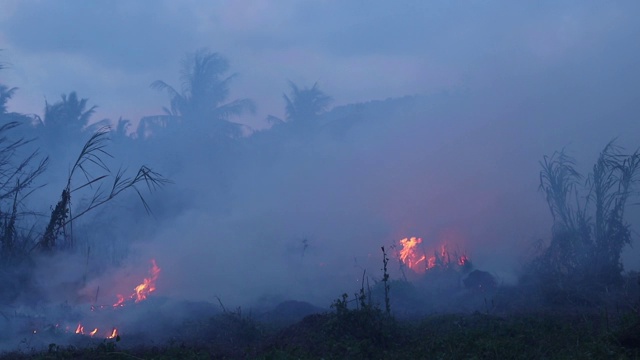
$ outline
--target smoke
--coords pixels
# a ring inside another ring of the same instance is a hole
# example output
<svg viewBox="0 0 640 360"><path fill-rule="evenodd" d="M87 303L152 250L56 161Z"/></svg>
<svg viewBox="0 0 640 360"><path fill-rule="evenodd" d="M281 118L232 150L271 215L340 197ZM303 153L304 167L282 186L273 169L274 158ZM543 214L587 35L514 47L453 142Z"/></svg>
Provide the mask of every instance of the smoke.
<svg viewBox="0 0 640 360"><path fill-rule="evenodd" d="M156 115L168 101L147 88L157 78L178 86L178 57L204 44L229 57L231 68L241 74L229 93L256 100L259 113L230 119L259 128L243 138L229 139L201 133L186 120L162 136L115 141L108 150L115 158L105 160L112 170L148 165L174 182L152 193L140 188L153 213L147 215L136 192L129 192L74 223L75 252L37 256L0 274L3 281L0 330L17 335L3 344L12 349L25 333L63 321L69 325L91 316L89 305L111 305L119 294L128 294L147 274L151 258L163 269L148 308L173 314L167 323L191 315L184 304L223 304L229 308L270 306L286 300L302 300L324 308L341 295L359 290L364 272L372 285L382 280L382 245L389 252L391 278L403 277L397 253L400 238L419 236L428 252L444 244L467 255L475 266L498 276L504 283L515 283L536 242L550 240L552 220L539 185L540 159L562 148L577 161L577 168L586 175L604 146L614 138L630 152L636 149L640 131L638 93L638 23L634 17L636 2L583 6L583 2L523 7L503 4L421 5L387 7L372 3L370 13L352 5L317 5L311 10L293 5L261 5L264 11L244 13L234 5L182 7L164 2L151 20L127 21L118 40L85 31L76 45L57 43L70 37L36 31L33 20L52 10L47 4L7 6L8 28L0 27L0 40L7 40L7 51L16 71L3 70L21 89L10 104L27 114L42 108L42 93L53 103L60 92L71 87L101 106L105 113ZM53 160L44 182L48 184L20 204L34 213L20 231L39 237L67 180L69 166L81 148L81 142L53 138L55 147L42 148ZM292 78L302 87L315 83L334 99L334 107L309 123L291 121L266 128L266 114L283 117L285 81ZM116 318L131 329L151 316L140 306ZM638 270L638 248L626 247L622 255L626 270ZM72 204L80 209L99 188L89 186L73 194ZM76 34L74 17L72 8L65 7L64 34ZM637 240L639 211L637 206L627 213ZM112 6L105 3L86 12L86 23ZM146 7L118 5L116 13L145 13ZM98 24L102 32L110 34L115 21ZM59 28L56 17L46 16L50 28ZM102 313L95 322L106 324L110 313ZM212 34L232 34L211 42ZM173 33L164 32L168 17ZM167 42L176 45L167 55ZM151 36L150 47L140 46ZM247 23L233 21L234 14ZM217 16L204 16L211 9ZM261 26L282 23L283 27Z"/></svg>

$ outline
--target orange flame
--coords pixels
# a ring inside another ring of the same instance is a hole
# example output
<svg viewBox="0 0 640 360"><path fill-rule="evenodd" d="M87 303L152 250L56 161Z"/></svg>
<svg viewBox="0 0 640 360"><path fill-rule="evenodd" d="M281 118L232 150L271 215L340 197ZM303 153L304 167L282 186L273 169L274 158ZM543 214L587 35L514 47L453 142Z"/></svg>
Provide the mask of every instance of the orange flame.
<svg viewBox="0 0 640 360"><path fill-rule="evenodd" d="M150 277L144 278L143 282L134 288L134 293L128 297L131 299L134 299L136 303L147 299L148 295L157 289L155 284L159 276L161 269L157 265L155 259L151 259L152 267L150 270ZM119 307L124 306L125 299L123 295L117 294L118 300L112 307Z"/></svg>
<svg viewBox="0 0 640 360"><path fill-rule="evenodd" d="M454 253L454 260L456 256L458 261L452 260L446 244L441 245L439 251L435 251L428 259L424 251L417 246L422 243L422 239L417 237L412 237L400 240L402 248L399 252L399 257L402 263L417 273L423 273L428 270L441 267L446 268L452 265L464 266L468 264L468 259L466 255L463 255L458 257Z"/></svg>
<svg viewBox="0 0 640 360"><path fill-rule="evenodd" d="M414 271L419 272L423 272L425 267L418 265L426 259L426 257L423 253L421 256L417 253L417 246L422 243L422 239L415 237L400 239L400 243L403 247L399 253L401 261Z"/></svg>
<svg viewBox="0 0 640 360"><path fill-rule="evenodd" d="M136 303L147 299L150 293L156 290L156 282L159 276L161 270L157 265L155 259L151 259L152 266L149 272L150 276L143 279L143 282L134 288L134 292L128 297L128 299L133 299ZM118 299L112 306L115 308L125 306L125 302L127 299L121 295L117 295ZM85 335L84 326L79 322L74 333ZM117 328L113 328L106 338L109 339L115 339L118 335ZM98 328L94 328L91 332L87 333L92 337L98 333ZM97 306L92 305L90 310L94 311ZM97 307L101 309L108 306L101 305ZM69 326L66 331L70 331Z"/></svg>
<svg viewBox="0 0 640 360"><path fill-rule="evenodd" d="M148 294L156 290L155 283L158 277L160 272L160 268L156 265L155 259L151 259L152 267L150 271L151 277L144 279L143 283L134 288L135 293L130 297L135 298L136 303L144 300L147 298Z"/></svg>
<svg viewBox="0 0 640 360"><path fill-rule="evenodd" d="M124 300L125 300L123 296L119 294L116 296L118 297L118 301L117 302L113 304L113 308L114 307L124 306Z"/></svg>

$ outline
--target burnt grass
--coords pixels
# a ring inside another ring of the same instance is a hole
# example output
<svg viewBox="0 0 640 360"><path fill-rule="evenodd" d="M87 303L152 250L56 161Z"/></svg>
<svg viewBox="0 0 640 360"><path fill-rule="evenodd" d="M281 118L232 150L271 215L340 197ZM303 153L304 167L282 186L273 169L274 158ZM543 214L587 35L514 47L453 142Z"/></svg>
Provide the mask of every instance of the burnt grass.
<svg viewBox="0 0 640 360"><path fill-rule="evenodd" d="M519 286L498 288L491 292L461 291L455 301L459 302L461 298L478 305L478 310L457 313L445 312L395 311L393 305L391 315L369 300L375 293L366 300L341 298L335 301L330 310L317 311L309 304L293 301L286 302L263 314L245 314L239 309L184 321L179 326L179 336L136 343L134 335L111 340L97 340L89 345L58 345L53 343L45 350L3 353L0 359L640 359L640 316L637 290L632 294L608 293L608 298L591 294L599 303L575 303L575 297L555 293L554 302L543 303L544 296ZM409 294L411 286L392 282L392 288L401 293L391 299L401 305L404 294L411 299L417 294ZM558 303L557 298L567 299L564 303ZM404 306L410 306L412 300L406 300Z"/></svg>

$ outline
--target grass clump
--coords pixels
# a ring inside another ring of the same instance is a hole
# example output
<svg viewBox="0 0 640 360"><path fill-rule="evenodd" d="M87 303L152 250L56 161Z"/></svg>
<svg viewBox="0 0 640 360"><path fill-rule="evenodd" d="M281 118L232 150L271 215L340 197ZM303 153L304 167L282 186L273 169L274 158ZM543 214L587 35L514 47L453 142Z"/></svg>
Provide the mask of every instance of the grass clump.
<svg viewBox="0 0 640 360"><path fill-rule="evenodd" d="M548 247L544 248L530 266L525 280L537 282L544 291L550 294L561 295L559 299L570 299L574 303L589 304L594 302L592 294L606 292L623 284L621 254L624 246L632 244L632 236L630 225L625 218L625 212L629 199L633 196L640 179L640 149L628 155L612 140L601 152L589 175L584 178L575 168L575 161L563 151L544 157L541 163L540 188L544 193L553 219L552 236Z"/></svg>

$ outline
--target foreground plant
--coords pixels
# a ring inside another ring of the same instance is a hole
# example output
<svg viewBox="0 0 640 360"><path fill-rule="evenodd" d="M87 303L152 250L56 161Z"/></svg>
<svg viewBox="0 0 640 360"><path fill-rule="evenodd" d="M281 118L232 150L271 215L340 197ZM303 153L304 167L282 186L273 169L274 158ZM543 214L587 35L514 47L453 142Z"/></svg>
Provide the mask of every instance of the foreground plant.
<svg viewBox="0 0 640 360"><path fill-rule="evenodd" d="M16 224L19 217L23 215L19 210L19 206L38 186L33 186L36 179L46 171L49 160L48 157L40 158L37 150L27 152L26 156L21 156L22 152L32 140L21 138L12 141L8 134L19 126L19 122L8 122L0 126L0 241L2 245L1 252L5 262L15 256L17 251L22 250L18 240L18 236Z"/></svg>
<svg viewBox="0 0 640 360"><path fill-rule="evenodd" d="M575 161L562 151L543 158L540 176L540 188L545 194L553 220L552 237L550 245L534 263L534 270L540 274L550 283L564 288L568 285L573 285L603 288L621 282L623 268L620 258L624 246L631 244L631 228L624 216L628 201L640 180L640 150L627 154L612 141L603 149L586 180L582 182L583 178L575 168Z"/></svg>
<svg viewBox="0 0 640 360"><path fill-rule="evenodd" d="M60 199L52 211L48 224L42 237L38 244L44 251L50 251L57 246L57 240L61 235L64 241L62 248L68 248L73 246L72 225L75 220L96 208L105 204L126 191L133 191L137 194L146 210L150 213L150 209L139 188L140 185L145 185L149 191L153 191L170 182L160 174L143 165L138 170L135 176L127 176L125 170L119 169L113 176L111 171L104 161L103 157L113 157L106 150L108 139L109 128L101 128L86 142L71 170L65 187L62 192ZM71 213L71 195L85 188L96 188L87 205L80 209L76 215ZM73 181L78 173L82 173L85 181L77 187L72 187ZM104 173L95 177L91 171L96 169Z"/></svg>

